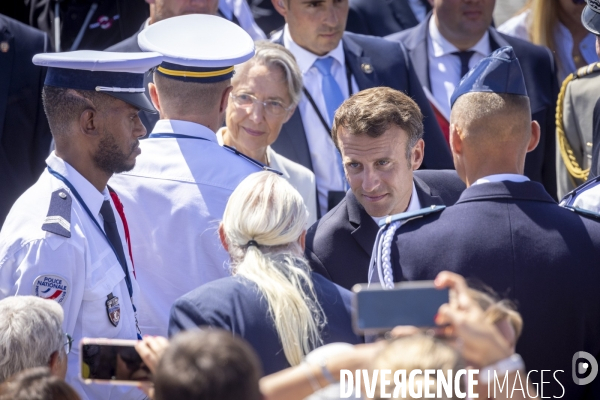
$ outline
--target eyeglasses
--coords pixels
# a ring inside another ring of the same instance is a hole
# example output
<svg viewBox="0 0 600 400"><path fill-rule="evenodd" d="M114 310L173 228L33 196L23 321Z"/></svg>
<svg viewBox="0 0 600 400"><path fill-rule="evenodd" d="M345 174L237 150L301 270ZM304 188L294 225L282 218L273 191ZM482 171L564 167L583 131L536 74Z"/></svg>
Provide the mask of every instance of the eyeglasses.
<svg viewBox="0 0 600 400"><path fill-rule="evenodd" d="M235 95L232 92L230 95L234 103L238 106L242 108L249 108L257 104L262 104L266 113L271 115L276 116L282 115L293 108L293 106L285 107L283 103L277 100L261 101L254 96L249 94L242 93Z"/></svg>
<svg viewBox="0 0 600 400"><path fill-rule="evenodd" d="M72 347L73 339L68 333L66 333L64 334L66 341L64 344L65 353L68 355L70 352Z"/></svg>

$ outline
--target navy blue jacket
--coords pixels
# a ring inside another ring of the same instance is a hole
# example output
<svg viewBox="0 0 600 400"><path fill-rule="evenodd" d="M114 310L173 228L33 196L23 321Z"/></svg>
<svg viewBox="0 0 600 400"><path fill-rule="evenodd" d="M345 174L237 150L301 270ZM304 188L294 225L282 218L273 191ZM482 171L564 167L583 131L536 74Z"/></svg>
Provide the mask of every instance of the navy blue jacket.
<svg viewBox="0 0 600 400"><path fill-rule="evenodd" d="M479 184L466 189L456 204L438 213L410 221L399 228L392 250L394 280L432 280L443 269L463 275L474 283L480 282L489 286L501 295L515 301L524 321L524 329L517 346L528 370L564 370L556 375L567 392L563 398L574 399L585 397L599 398L598 386L600 379L586 386L575 386L571 376L572 356L579 351L585 351L597 358L600 354L600 224L558 206L538 182L498 182ZM544 385L544 396L560 396L563 390L547 372L543 379L552 383ZM534 380L539 382L541 377L539 372L531 374Z"/></svg>
<svg viewBox="0 0 600 400"><path fill-rule="evenodd" d="M313 270L321 274L333 282L347 289L351 289L355 284L367 282L369 265L375 238L379 228L373 219L365 210L355 197L352 191L348 191L344 199L311 227L307 231L305 255ZM452 205L457 201L465 186L454 170L423 170L414 172L414 181L419 200L422 207L428 207L432 205Z"/></svg>
<svg viewBox="0 0 600 400"><path fill-rule="evenodd" d="M416 72L413 68L404 46L392 43L380 38L345 32L342 39L345 58L352 75L355 79L359 90L380 86L387 86L404 92L412 98L419 106L424 116L424 140L427 148L421 168L426 169L454 169L453 161L447 144L434 116L433 112L418 80ZM277 153L312 170L312 161L300 112L297 107L290 120L283 125L279 136L272 146ZM374 69L368 74L362 70L361 65L367 63ZM283 44L283 34L276 41L276 43Z"/></svg>
<svg viewBox="0 0 600 400"><path fill-rule="evenodd" d="M593 114L593 139L592 158L592 162L590 170L589 179L600 175L600 98L596 103Z"/></svg>
<svg viewBox="0 0 600 400"><path fill-rule="evenodd" d="M225 329L241 337L250 343L262 361L263 371L266 376L291 366L285 357L281 343L273 322L268 313L268 305L254 283L243 277L227 277L203 285L178 299L172 307L169 325L169 337L180 331L194 328L204 325ZM323 343L344 342L355 344L362 342L361 338L353 333L352 329L350 309L351 293L339 287L317 274L312 274L313 283L317 297L327 319L327 324L322 333Z"/></svg>
<svg viewBox="0 0 600 400"><path fill-rule="evenodd" d="M528 42L502 34L490 27L488 32L492 51L504 46L512 46L522 68L531 107L532 119L539 122L541 129L540 142L535 150L527 154L525 166L525 175L532 180L542 183L550 195L556 199L557 195L555 148L556 137L555 113L558 91L558 86L553 56L547 48L534 45ZM408 51L413 65L421 83L431 90L429 75L429 65L427 49L428 28L429 18L415 27L386 37L388 40L405 44Z"/></svg>
<svg viewBox="0 0 600 400"><path fill-rule="evenodd" d="M36 182L45 167L45 160L49 153L51 140L50 129L43 108L41 94L46 72L45 68L34 65L31 60L35 54L51 51L48 36L40 31L0 14L0 42L6 46L0 53L0 223L1 227L12 205L23 192Z"/></svg>
<svg viewBox="0 0 600 400"><path fill-rule="evenodd" d="M352 32L367 35L383 37L415 26L419 23L410 5L408 0L349 0L349 12L346 26L346 30ZM431 11L431 6L427 0L421 0L427 11Z"/></svg>

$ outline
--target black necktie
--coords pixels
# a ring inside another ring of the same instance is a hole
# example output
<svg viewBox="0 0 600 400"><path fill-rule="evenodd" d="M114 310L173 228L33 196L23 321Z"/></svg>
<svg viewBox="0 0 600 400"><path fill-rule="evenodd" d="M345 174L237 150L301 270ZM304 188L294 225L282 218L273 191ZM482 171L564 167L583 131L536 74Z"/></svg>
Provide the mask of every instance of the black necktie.
<svg viewBox="0 0 600 400"><path fill-rule="evenodd" d="M102 205L100 211L104 221L104 228L106 235L113 246L114 247L119 258L119 261L127 278L129 275L124 252L123 247L118 230L114 214L109 200L105 200Z"/></svg>
<svg viewBox="0 0 600 400"><path fill-rule="evenodd" d="M455 52L451 54L459 57L461 64L461 79L465 76L470 69L469 66L469 62L471 58L475 52L473 51L458 51L460 52Z"/></svg>

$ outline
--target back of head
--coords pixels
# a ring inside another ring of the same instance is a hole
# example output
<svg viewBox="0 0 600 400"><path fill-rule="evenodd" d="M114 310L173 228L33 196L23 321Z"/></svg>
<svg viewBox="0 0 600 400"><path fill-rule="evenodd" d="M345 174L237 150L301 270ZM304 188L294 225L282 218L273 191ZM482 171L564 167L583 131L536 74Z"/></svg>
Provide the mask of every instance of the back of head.
<svg viewBox="0 0 600 400"><path fill-rule="evenodd" d="M253 350L243 341L234 337L228 332L216 330L209 330L205 331L195 330L181 333L175 336L159 362L154 379L156 400L172 400L177 399L200 400L258 400L262 398L259 389L259 380L262 374L259 362Z"/></svg>
<svg viewBox="0 0 600 400"><path fill-rule="evenodd" d="M62 380L52 375L49 368L45 367L39 367L22 371L12 377L7 381L0 385L0 400L80 400L80 398L72 387Z"/></svg>
<svg viewBox="0 0 600 400"><path fill-rule="evenodd" d="M519 95L482 92L472 92L460 96L453 105L451 113L451 124L456 125L460 131L462 139L473 144L482 150L492 151L500 149L506 144L512 146L522 146L521 151L525 154L531 131L531 120L530 103L528 97Z"/></svg>
<svg viewBox="0 0 600 400"><path fill-rule="evenodd" d="M407 381L411 371L416 370L442 370L446 375L448 370L452 371L453 377L457 370L464 368L462 360L458 352L448 344L441 340L425 335L419 334L398 339L391 342L379 354L372 363L372 370L391 370L392 374L398 370L405 370ZM435 393L435 388L437 388L437 381L434 374L429 380L433 382L430 392ZM376 390L376 394L382 393L380 390ZM420 384L424 387L424 379ZM385 391L390 392L390 386Z"/></svg>
<svg viewBox="0 0 600 400"><path fill-rule="evenodd" d="M286 358L291 365L298 365L305 355L322 342L319 333L320 327L325 321L314 292L307 262L303 256L303 249L299 240L305 229L308 214L301 195L283 178L274 173L265 171L252 174L242 181L230 196L223 217L222 226L235 275L242 276L254 282L266 299L269 306L269 311L281 340Z"/></svg>
<svg viewBox="0 0 600 400"><path fill-rule="evenodd" d="M16 296L6 298L0 301L0 358L0 383L15 373L30 368L49 365L51 354L62 349L65 338L62 330L63 316L63 310L56 302L39 298L34 296Z"/></svg>

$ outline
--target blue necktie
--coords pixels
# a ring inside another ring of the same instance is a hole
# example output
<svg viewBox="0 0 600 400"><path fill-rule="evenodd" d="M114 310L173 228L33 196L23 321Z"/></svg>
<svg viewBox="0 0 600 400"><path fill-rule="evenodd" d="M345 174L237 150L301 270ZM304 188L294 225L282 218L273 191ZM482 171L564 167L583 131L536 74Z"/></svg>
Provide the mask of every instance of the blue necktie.
<svg viewBox="0 0 600 400"><path fill-rule="evenodd" d="M322 76L322 91L323 93L330 125L332 125L335 112L339 106L343 103L344 99L341 89L331 72L331 68L334 60L330 55L329 57L318 59L314 62L314 65L318 70Z"/></svg>

